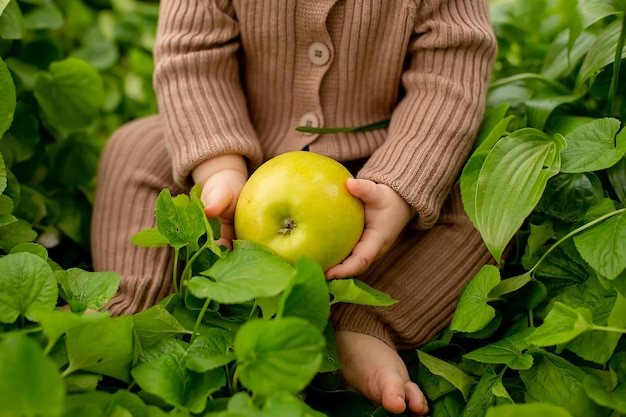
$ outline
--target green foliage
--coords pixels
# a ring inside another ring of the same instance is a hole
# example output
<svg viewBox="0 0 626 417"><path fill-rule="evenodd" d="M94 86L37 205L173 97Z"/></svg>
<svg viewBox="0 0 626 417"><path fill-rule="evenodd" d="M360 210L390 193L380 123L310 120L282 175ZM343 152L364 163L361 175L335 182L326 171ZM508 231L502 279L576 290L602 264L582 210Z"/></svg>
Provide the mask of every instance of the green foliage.
<svg viewBox="0 0 626 417"><path fill-rule="evenodd" d="M104 307L119 287L118 274L89 272L89 226L97 163L105 139L122 123L157 111L152 86L152 51L159 4L132 0L0 0L0 405L0 416L163 416L384 416L385 410L375 408L359 394L338 390L338 359L329 313L331 304L342 302L384 306L396 301L355 279L326 281L318 265L304 258L292 266L261 246L237 240L231 253L214 243L220 232L219 221L205 218L197 189L178 197L163 189L156 206L157 227L134 235L135 245L150 247L170 246L184 267L173 272L175 294L149 309L129 317L113 318L106 313L82 313ZM598 0L490 0L491 13L499 47L484 119L476 144L459 180L465 209L494 258L463 289L451 324L432 342L404 356L410 373L427 395L432 416L510 416L617 417L626 415L626 142L623 126L626 114L625 1ZM66 303L72 311L56 308Z"/></svg>

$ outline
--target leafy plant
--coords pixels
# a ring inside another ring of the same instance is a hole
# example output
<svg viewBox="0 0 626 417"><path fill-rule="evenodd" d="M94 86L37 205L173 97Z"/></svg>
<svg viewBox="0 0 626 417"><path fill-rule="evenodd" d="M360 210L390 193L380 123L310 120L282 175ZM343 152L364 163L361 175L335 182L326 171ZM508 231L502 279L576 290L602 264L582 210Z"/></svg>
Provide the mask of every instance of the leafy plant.
<svg viewBox="0 0 626 417"><path fill-rule="evenodd" d="M624 87L621 83L626 3L587 0L573 1L492 2L494 24L501 48L488 99L488 110L473 153L459 179L465 209L497 263L486 266L466 285L449 328L436 340L419 350L420 365L417 378L432 402L432 415L479 416L505 415L624 416L626 312L626 135L622 129ZM537 26L535 17L551 15Z"/></svg>
<svg viewBox="0 0 626 417"><path fill-rule="evenodd" d="M43 246L31 243L16 246L8 255L0 258L0 321L5 329L0 335L0 402L6 405L0 415L64 416L121 413L136 415L164 415L168 412L185 415L221 416L258 415L312 416L323 415L307 404L301 395L316 375L337 370L339 362L335 352L332 328L328 323L331 303L349 302L373 305L390 305L395 302L385 295L353 280L346 280L340 285L328 284L319 265L303 257L294 267L265 248L247 241L235 241L232 252L214 244L220 222L206 218L196 186L189 195L171 196L167 189L162 192L156 203L157 228L141 232L134 238L137 243L147 246L169 245L186 258L185 269L179 274L174 270L177 291L159 304L133 316L109 317L107 313L81 314L87 309L96 310L104 306L117 290L119 278L115 272L99 273L72 268L65 270L50 262ZM58 297L66 301L74 312L56 309Z"/></svg>

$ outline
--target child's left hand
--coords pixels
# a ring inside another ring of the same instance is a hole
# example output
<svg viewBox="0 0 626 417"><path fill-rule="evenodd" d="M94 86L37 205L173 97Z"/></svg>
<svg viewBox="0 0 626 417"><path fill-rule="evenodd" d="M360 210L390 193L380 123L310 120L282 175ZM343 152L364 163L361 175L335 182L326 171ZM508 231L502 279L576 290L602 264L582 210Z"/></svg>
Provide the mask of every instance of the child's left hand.
<svg viewBox="0 0 626 417"><path fill-rule="evenodd" d="M363 201L365 210L365 226L360 240L354 248L351 255L342 262L326 271L326 278L344 278L357 275L363 272L378 258L389 250L410 219L414 216L415 212L401 196L389 186L362 179L349 179L346 184L349 191L353 196Z"/></svg>

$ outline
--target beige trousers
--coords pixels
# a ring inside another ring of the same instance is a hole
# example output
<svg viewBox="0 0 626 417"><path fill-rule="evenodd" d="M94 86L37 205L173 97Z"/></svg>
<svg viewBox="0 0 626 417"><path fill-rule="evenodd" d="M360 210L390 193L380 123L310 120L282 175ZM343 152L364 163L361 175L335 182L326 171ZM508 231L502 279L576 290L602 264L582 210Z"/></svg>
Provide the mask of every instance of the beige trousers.
<svg viewBox="0 0 626 417"><path fill-rule="evenodd" d="M482 266L493 261L481 239L464 212L458 190L455 190L445 202L438 225L427 231L405 230L389 253L380 258L359 278L377 289L387 293L400 302L390 307L371 307L340 303L333 308L332 316L336 329L348 330L372 335L399 349L413 349L426 343L445 327L451 320L458 296L464 284L472 278ZM137 232L155 225L154 209L157 196L163 188L168 188L173 195L187 191L175 183L159 117L151 116L124 125L109 140L101 158L92 224L92 248L94 268L99 271L117 271L121 277L120 291L107 307L114 314L134 313L149 307L171 292L172 251L167 248L155 249L140 248L131 243L130 238Z"/></svg>

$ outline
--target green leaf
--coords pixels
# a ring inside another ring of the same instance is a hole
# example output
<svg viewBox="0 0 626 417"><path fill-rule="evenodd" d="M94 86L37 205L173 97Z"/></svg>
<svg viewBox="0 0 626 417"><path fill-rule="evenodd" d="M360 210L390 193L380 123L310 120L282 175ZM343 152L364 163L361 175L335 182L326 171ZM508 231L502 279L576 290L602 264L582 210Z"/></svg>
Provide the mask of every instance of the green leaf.
<svg viewBox="0 0 626 417"><path fill-rule="evenodd" d="M528 328L524 328L519 331L511 335L479 348L464 355L464 358L483 363L496 364L504 364L513 369L518 370L529 369L533 363L533 357L529 354L524 352L529 348L529 344L524 340L533 330Z"/></svg>
<svg viewBox="0 0 626 417"><path fill-rule="evenodd" d="M500 273L497 267L490 265L484 265L473 279L466 285L461 294L450 326L451 330L457 332L473 333L482 329L495 317L495 312L494 308L488 305L489 294L500 282Z"/></svg>
<svg viewBox="0 0 626 417"><path fill-rule="evenodd" d="M125 382L129 382L129 371L133 359L134 345L132 316L119 316L121 317L108 318L69 329L66 336L66 343L69 361L69 367L63 372L67 375L77 370L82 370L107 375Z"/></svg>
<svg viewBox="0 0 626 417"><path fill-rule="evenodd" d="M492 368L488 368L486 372L481 377L474 389L460 417L483 417L488 407L496 404L496 397L493 392L493 389L497 386L502 384L502 375L497 375Z"/></svg>
<svg viewBox="0 0 626 417"><path fill-rule="evenodd" d="M536 208L537 212L544 213L564 221L570 222L574 222L582 220L588 209L604 198L604 189L601 181L598 176L591 172L583 172L570 174L560 173L550 179L547 184L546 188Z"/></svg>
<svg viewBox="0 0 626 417"><path fill-rule="evenodd" d="M53 150L53 169L55 173L55 178L66 187L71 189L88 186L95 177L102 147L105 143L100 139L96 139L82 132L71 135Z"/></svg>
<svg viewBox="0 0 626 417"><path fill-rule="evenodd" d="M142 349L147 349L164 339L172 336L190 333L178 321L174 316L167 311L163 305L157 304L137 314L133 315L133 326L138 337Z"/></svg>
<svg viewBox="0 0 626 417"><path fill-rule="evenodd" d="M307 320L313 324L322 331L326 327L330 313L329 291L325 276L319 264L307 258L302 258L297 261L295 267L295 275L290 285L286 290L281 300L281 304L279 308L279 317L299 317Z"/></svg>
<svg viewBox="0 0 626 417"><path fill-rule="evenodd" d="M24 22L26 29L33 31L38 30L44 30L48 29L53 30L60 29L64 23L63 15L56 4L52 2L45 2L40 5L31 9L26 13L24 15Z"/></svg>
<svg viewBox="0 0 626 417"><path fill-rule="evenodd" d="M536 417L540 416L561 417L574 417L565 408L545 403L528 403L526 404L509 404L499 405L488 409L484 417Z"/></svg>
<svg viewBox="0 0 626 417"><path fill-rule="evenodd" d="M583 386L587 395L599 405L618 411L619 413L626 414L626 383L621 384L613 390L608 390L606 386L597 378L589 373L583 380Z"/></svg>
<svg viewBox="0 0 626 417"><path fill-rule="evenodd" d="M233 351L233 346L234 338L233 334L225 330L218 328L210 328L195 339L189 348L185 360L185 366L189 369L196 372L204 372L224 366L235 360L235 354Z"/></svg>
<svg viewBox="0 0 626 417"><path fill-rule="evenodd" d="M160 193L156 203L156 219L158 232L169 240L169 243L172 247L177 248L188 246L195 251L198 247L198 240L205 232L204 220L205 216L203 210L197 204L190 201L188 197L182 194L173 198L168 189L164 189Z"/></svg>
<svg viewBox="0 0 626 417"><path fill-rule="evenodd" d="M164 236L155 228L148 229L142 230L131 237L131 242L136 245L142 247L148 247L157 248L165 246L169 244L169 240Z"/></svg>
<svg viewBox="0 0 626 417"><path fill-rule="evenodd" d="M389 306L394 305L398 301L393 299L387 294L371 287L359 279L347 278L345 279L337 279L331 280L328 284L328 290L332 296L332 304L340 302L363 305L380 306Z"/></svg>
<svg viewBox="0 0 626 417"><path fill-rule="evenodd" d="M593 320L591 311L585 308L572 308L560 302L556 302L544 320L543 324L534 330L532 334L526 338L526 342L539 346L550 346L570 341L582 333L592 329L593 325Z"/></svg>
<svg viewBox="0 0 626 417"><path fill-rule="evenodd" d="M86 324L105 319L109 314L105 312L99 312L81 315L76 314L66 311L55 309L57 310L47 311L43 310L34 312L34 318L41 326L45 335L49 338L46 348L46 352L49 352L57 341L69 330Z"/></svg>
<svg viewBox="0 0 626 417"><path fill-rule="evenodd" d="M0 38L8 40L17 39L23 39L25 32L24 18L22 13L16 0L8 1L8 3L0 16Z"/></svg>
<svg viewBox="0 0 626 417"><path fill-rule="evenodd" d="M192 294L199 298L207 298L221 303L230 304L242 303L258 297L271 297L283 291L288 285L294 274L294 268L283 258L261 247L249 245L240 245L235 241L233 250L223 259L218 260L213 266L201 274L210 278L199 276L193 277L186 285Z"/></svg>
<svg viewBox="0 0 626 417"><path fill-rule="evenodd" d="M135 381L144 391L161 399L167 404L195 413L200 413L204 410L207 397L225 385L226 381L223 369L216 369L203 373L197 373L185 368L185 350L182 346L183 342L175 342L171 339L165 339L154 347L158 349L152 353L153 357L150 361L142 363L132 369L131 373Z"/></svg>
<svg viewBox="0 0 626 417"><path fill-rule="evenodd" d="M35 81L34 94L48 122L62 131L74 131L91 125L98 118L104 95L102 79L97 69L85 61L78 58L70 57L62 61L53 62L50 66L49 71L37 74Z"/></svg>
<svg viewBox="0 0 626 417"><path fill-rule="evenodd" d="M538 97L528 100L524 103L527 111L528 121L528 126L534 128L543 130L549 117L557 107L565 103L570 103L579 99L582 95L578 94L569 94L565 95L557 93L543 93Z"/></svg>
<svg viewBox="0 0 626 417"><path fill-rule="evenodd" d="M622 133L617 135L620 125L620 121L613 118L603 118L581 125L565 136L567 146L561 153L562 162L561 167L561 172L568 173L578 173L602 170L614 165L626 154L626 134Z"/></svg>
<svg viewBox="0 0 626 417"><path fill-rule="evenodd" d="M626 157L624 157L613 166L607 169L607 175L611 185L617 196L622 205L626 205Z"/></svg>
<svg viewBox="0 0 626 417"><path fill-rule="evenodd" d="M614 279L622 273L626 268L626 212L619 212L619 213L580 233L574 237L574 242L577 249L584 260L593 268L603 276L608 279Z"/></svg>
<svg viewBox="0 0 626 417"><path fill-rule="evenodd" d="M613 62L615 57L615 46L617 45L621 30L621 20L617 19L606 25L598 35L586 55L576 79L576 86L580 86L605 67ZM622 59L625 57L624 52L622 52Z"/></svg>
<svg viewBox="0 0 626 417"><path fill-rule="evenodd" d="M469 376L456 366L426 353L418 349L417 351L421 365L422 364L433 374L438 376L447 381L460 391L466 401L468 400L470 391L476 382L473 378Z"/></svg>
<svg viewBox="0 0 626 417"><path fill-rule="evenodd" d="M496 260L500 261L503 252L511 239L538 202L549 178L558 173L560 166L559 150L565 145L557 138L552 139L537 129L525 128L516 131L497 142L486 158L482 167L476 184L475 199L476 225L485 243Z"/></svg>
<svg viewBox="0 0 626 417"><path fill-rule="evenodd" d="M600 416L605 415L600 407L593 402L586 394L581 383L586 375L583 370L575 366L566 360L554 354L544 351L533 352L534 364L529 370L520 370L520 376L526 387L529 395L539 402L544 402L567 409L574 416Z"/></svg>
<svg viewBox="0 0 626 417"><path fill-rule="evenodd" d="M0 322L9 323L15 322L20 315L31 320L35 319L34 311L39 310L51 310L55 309L58 293L57 284L52 270L45 260L36 255L24 252L12 254L0 258Z"/></svg>
<svg viewBox="0 0 626 417"><path fill-rule="evenodd" d="M257 319L248 322L241 327L235 337L235 350L237 357L237 375L243 385L257 395L269 395L278 391L286 391L292 393L296 393L307 386L320 368L324 343L322 332L306 320L296 317L286 317L268 321Z"/></svg>
<svg viewBox="0 0 626 417"><path fill-rule="evenodd" d="M68 301L77 301L84 304L88 308L94 310L98 310L113 298L118 289L120 281L119 275L115 272L91 272L76 268L70 268L64 273L57 273L57 279L64 291Z"/></svg>
<svg viewBox="0 0 626 417"><path fill-rule="evenodd" d="M12 77L4 61L0 57L0 97L3 97L0 101L0 140L12 123L16 106L16 92ZM3 190L2 184L0 182L0 192L4 191Z"/></svg>
<svg viewBox="0 0 626 417"><path fill-rule="evenodd" d="M7 186L7 172L4 160L1 152L0 155L0 193L4 192ZM3 209L3 214L6 215L11 213L13 209L13 203L11 199L10 206L10 210ZM2 206L10 205L5 201ZM8 198L10 197L4 196Z"/></svg>
<svg viewBox="0 0 626 417"><path fill-rule="evenodd" d="M466 163L460 177L460 187L462 200L464 209L474 227L477 227L476 208L476 188L481 169L489 152L485 151L474 153Z"/></svg>
<svg viewBox="0 0 626 417"><path fill-rule="evenodd" d="M34 231L30 223L21 219L17 219L19 220L11 222L0 227L0 248L6 252L10 252L13 247L24 243L31 242L37 238L37 232Z"/></svg>
<svg viewBox="0 0 626 417"><path fill-rule="evenodd" d="M39 345L31 338L25 335L8 335L0 340L0 367L2 374L0 381L0 417L57 417L62 415L64 410L65 385L55 363L45 355Z"/></svg>

